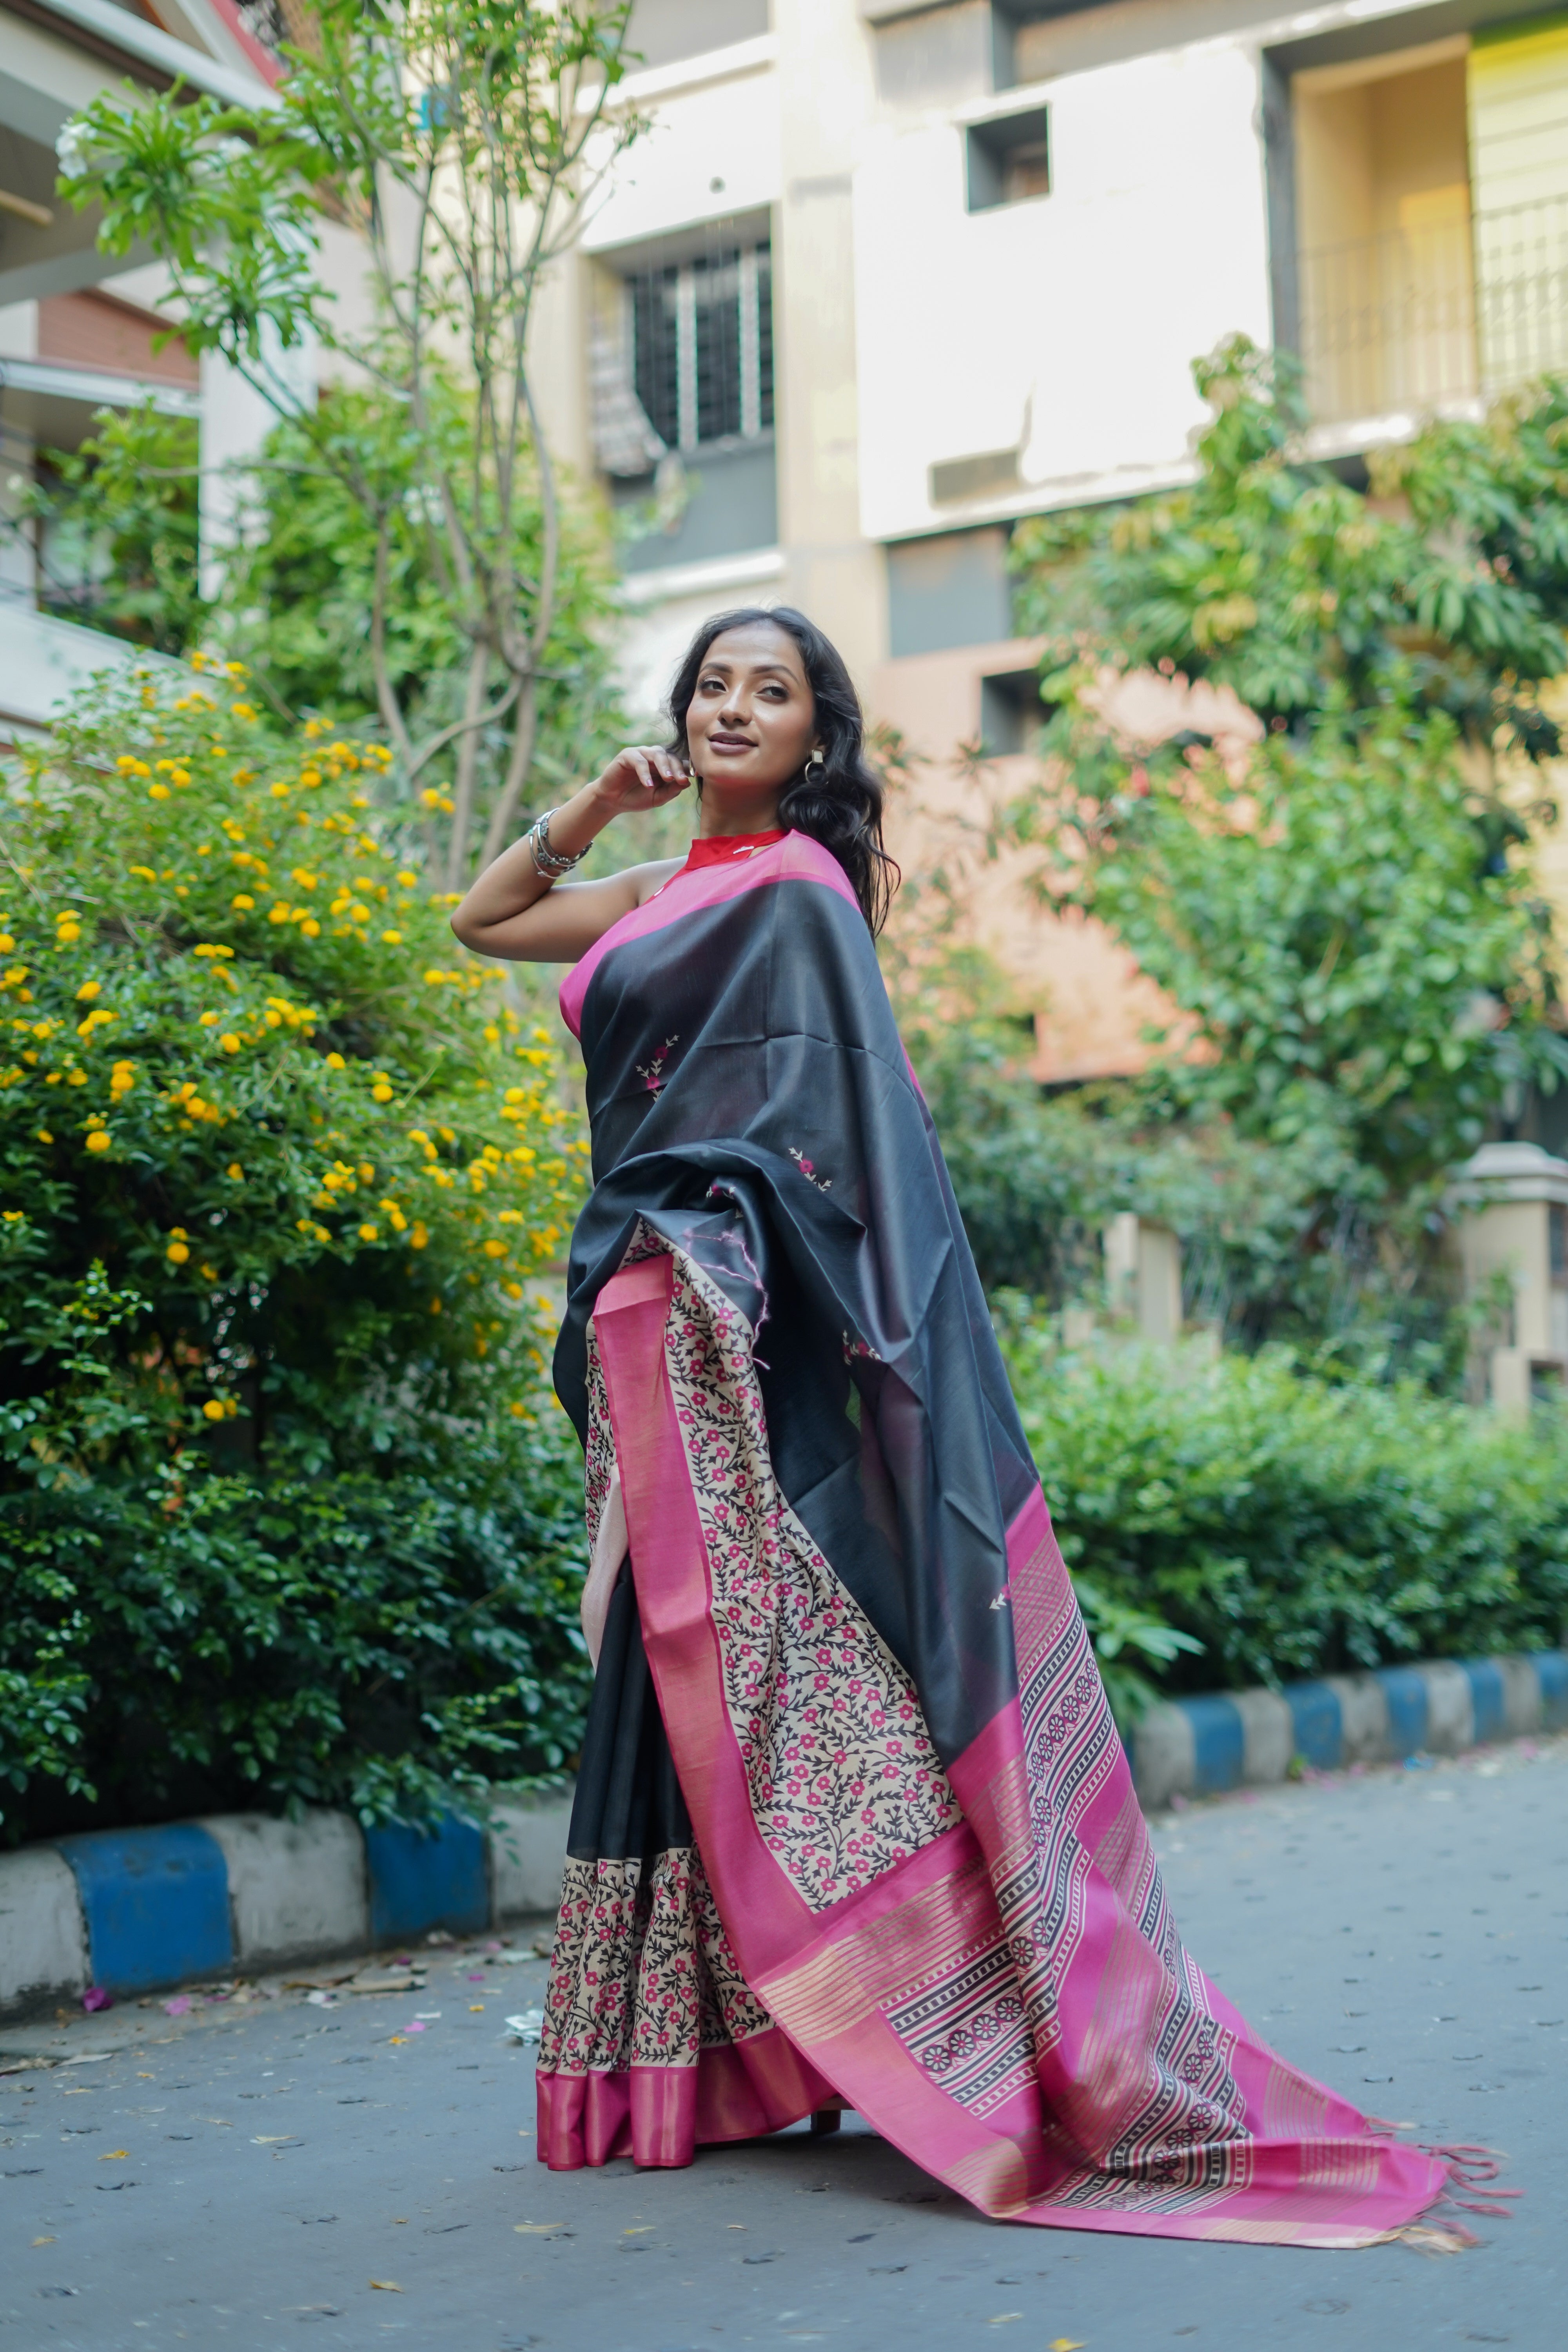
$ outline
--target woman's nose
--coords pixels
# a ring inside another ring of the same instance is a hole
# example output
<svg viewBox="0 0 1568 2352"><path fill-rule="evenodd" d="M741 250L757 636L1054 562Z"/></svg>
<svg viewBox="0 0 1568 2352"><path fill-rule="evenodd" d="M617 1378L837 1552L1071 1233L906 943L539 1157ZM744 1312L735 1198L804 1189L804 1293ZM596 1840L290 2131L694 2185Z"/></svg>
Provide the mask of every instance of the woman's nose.
<svg viewBox="0 0 1568 2352"><path fill-rule="evenodd" d="M746 726L749 716L749 703L743 688L734 687L726 696L721 716L721 725Z"/></svg>

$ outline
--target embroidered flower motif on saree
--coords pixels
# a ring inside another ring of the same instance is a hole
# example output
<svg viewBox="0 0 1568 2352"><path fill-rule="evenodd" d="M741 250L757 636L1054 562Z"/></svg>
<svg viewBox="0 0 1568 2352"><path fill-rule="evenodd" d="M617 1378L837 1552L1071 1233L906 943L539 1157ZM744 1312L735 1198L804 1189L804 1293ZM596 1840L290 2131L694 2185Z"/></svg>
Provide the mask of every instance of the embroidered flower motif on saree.
<svg viewBox="0 0 1568 2352"><path fill-rule="evenodd" d="M817 1172L815 1163L797 1148L791 1145L788 1149L790 1157L796 1162L801 1173L818 1189L824 1192L831 1189L832 1179L823 1177Z"/></svg>
<svg viewBox="0 0 1568 2352"><path fill-rule="evenodd" d="M644 1079L646 1090L656 1098L667 1082L666 1064L671 1049L679 1041L678 1034L667 1038L647 1064L637 1065L637 1074Z"/></svg>

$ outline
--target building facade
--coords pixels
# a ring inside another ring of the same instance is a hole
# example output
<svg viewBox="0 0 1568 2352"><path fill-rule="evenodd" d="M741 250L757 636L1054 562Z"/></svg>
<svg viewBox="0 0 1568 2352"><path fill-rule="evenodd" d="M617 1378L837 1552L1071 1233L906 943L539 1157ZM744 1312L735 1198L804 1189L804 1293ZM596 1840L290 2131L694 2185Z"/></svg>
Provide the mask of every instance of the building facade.
<svg viewBox="0 0 1568 2352"><path fill-rule="evenodd" d="M1234 0L637 0L625 96L650 122L589 199L584 239L550 289L538 341L548 425L559 452L602 484L621 531L628 694L651 714L693 625L735 601L799 603L841 644L871 709L923 755L921 806L962 794L953 746L984 744L1005 776L1037 723L1033 645L1014 632L1006 552L1018 519L1180 484L1201 417L1190 362L1237 330L1300 355L1319 454L1350 464L1436 411L1476 414L1489 395L1568 360L1568 17L1498 0L1345 0L1288 10ZM1047 922L997 892L992 939L1040 1004L1040 1076L1068 1079L1137 1062L1138 983L1109 940Z"/></svg>
<svg viewBox="0 0 1568 2352"><path fill-rule="evenodd" d="M79 448L100 412L142 404L200 422L204 459L218 463L237 436L249 447L258 436L256 420L243 414L243 391L222 367L201 366L177 341L162 342L171 321L158 308L168 280L150 257L108 257L96 248L97 213L78 214L57 195L57 141L68 120L109 86L167 89L177 81L228 103L265 101L277 76L272 48L284 26L277 8L208 0L0 0L0 743L44 726L57 704L95 672L133 657L125 643L54 615L71 597L77 551L51 541L49 527L24 514L19 492L47 466L48 455Z"/></svg>

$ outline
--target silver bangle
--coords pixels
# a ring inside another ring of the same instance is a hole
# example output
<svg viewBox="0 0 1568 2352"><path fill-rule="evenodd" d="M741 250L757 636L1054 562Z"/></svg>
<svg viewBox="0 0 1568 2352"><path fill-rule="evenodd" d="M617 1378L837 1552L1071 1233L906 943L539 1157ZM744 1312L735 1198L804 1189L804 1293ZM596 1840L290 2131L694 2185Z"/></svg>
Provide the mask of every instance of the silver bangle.
<svg viewBox="0 0 1568 2352"><path fill-rule="evenodd" d="M549 833L550 819L559 811L552 809L542 813L531 827L527 836L536 871L542 879L553 882L572 871L587 854L586 848L574 855L560 854L551 847Z"/></svg>

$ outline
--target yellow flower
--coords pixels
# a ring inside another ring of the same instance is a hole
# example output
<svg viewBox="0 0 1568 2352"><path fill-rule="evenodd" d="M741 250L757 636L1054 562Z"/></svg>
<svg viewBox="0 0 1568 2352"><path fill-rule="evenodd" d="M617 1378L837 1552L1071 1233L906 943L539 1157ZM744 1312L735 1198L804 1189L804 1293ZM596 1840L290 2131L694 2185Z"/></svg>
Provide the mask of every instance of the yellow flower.
<svg viewBox="0 0 1568 2352"><path fill-rule="evenodd" d="M363 1223L358 1228L358 1235L365 1243L374 1243L379 1239L379 1227L373 1223Z"/></svg>
<svg viewBox="0 0 1568 2352"><path fill-rule="evenodd" d="M226 1418L226 1410L223 1402L216 1399L208 1399L202 1407L202 1412L206 1419L212 1422L220 1422Z"/></svg>
<svg viewBox="0 0 1568 2352"><path fill-rule="evenodd" d="M398 871L395 878L399 886L407 888L415 887L418 877L413 870L405 868Z"/></svg>
<svg viewBox="0 0 1568 2352"><path fill-rule="evenodd" d="M287 924L290 919L290 908L287 901L279 899L275 900L268 911L268 920L276 925Z"/></svg>
<svg viewBox="0 0 1568 2352"><path fill-rule="evenodd" d="M166 1257L173 1264L183 1265L189 1260L191 1253L188 1245L184 1241L176 1240L170 1243L166 1249Z"/></svg>
<svg viewBox="0 0 1568 2352"><path fill-rule="evenodd" d="M504 1258L508 1253L508 1245L503 1242L493 1238L486 1240L483 1245L484 1254L490 1258Z"/></svg>
<svg viewBox="0 0 1568 2352"><path fill-rule="evenodd" d="M149 784L147 796L158 802L169 797L169 788L167 784L156 782Z"/></svg>
<svg viewBox="0 0 1568 2352"><path fill-rule="evenodd" d="M16 943L15 938L11 934L0 932L0 954L11 953L15 950Z"/></svg>
<svg viewBox="0 0 1568 2352"><path fill-rule="evenodd" d="M52 1144L54 1140L52 1133L44 1128L36 1131L37 1139L46 1144Z"/></svg>
<svg viewBox="0 0 1568 2352"><path fill-rule="evenodd" d="M242 1040L236 1033L223 1033L218 1041L222 1049L230 1054L237 1053L241 1049Z"/></svg>
<svg viewBox="0 0 1568 2352"><path fill-rule="evenodd" d="M238 1181L243 1179L245 1173L242 1163L236 1160L228 1164L225 1173L232 1180Z"/></svg>
<svg viewBox="0 0 1568 2352"><path fill-rule="evenodd" d="M18 1210L13 1210L0 1213L0 1221L6 1223L14 1223L25 1220L25 1212Z"/></svg>
<svg viewBox="0 0 1568 2352"><path fill-rule="evenodd" d="M383 1080L372 1087L372 1099L379 1104L384 1104L394 1099L394 1089Z"/></svg>
<svg viewBox="0 0 1568 2352"><path fill-rule="evenodd" d="M300 780L302 786L309 788L318 787L322 780L320 772L312 766L301 770Z"/></svg>
<svg viewBox="0 0 1568 2352"><path fill-rule="evenodd" d="M89 1003L101 993L101 983L96 981L88 981L76 990L76 1001L83 1003Z"/></svg>
<svg viewBox="0 0 1568 2352"><path fill-rule="evenodd" d="M515 1300L521 1300L524 1294L522 1285L515 1281L510 1281L503 1285L504 1293Z"/></svg>
<svg viewBox="0 0 1568 2352"><path fill-rule="evenodd" d="M247 894L241 893L235 895L231 900L231 906L234 909L241 911L253 910L255 904L254 898Z"/></svg>
<svg viewBox="0 0 1568 2352"><path fill-rule="evenodd" d="M429 1236L426 1229L423 1223L416 1221L413 1226L410 1237L411 1246L416 1250L423 1250L427 1244Z"/></svg>
<svg viewBox="0 0 1568 2352"><path fill-rule="evenodd" d="M111 1139L110 1134L100 1127L89 1130L86 1138L86 1147L90 1152L100 1153L110 1150Z"/></svg>
<svg viewBox="0 0 1568 2352"><path fill-rule="evenodd" d="M308 917L302 922L300 927L305 936L314 939L320 936L321 927L319 921L312 917Z"/></svg>
<svg viewBox="0 0 1568 2352"><path fill-rule="evenodd" d="M79 940L80 931L77 925L62 923L57 930L57 946L72 946Z"/></svg>
<svg viewBox="0 0 1568 2352"><path fill-rule="evenodd" d="M230 706L231 715L243 719L254 719L257 716L257 711L253 706L244 701L237 701Z"/></svg>
<svg viewBox="0 0 1568 2352"><path fill-rule="evenodd" d="M368 1184L374 1181L375 1170L374 1164L367 1161L363 1161L358 1164L357 1172L361 1180Z"/></svg>
<svg viewBox="0 0 1568 2352"><path fill-rule="evenodd" d="M527 1418L527 1407L521 1401L513 1401L509 1407L510 1412L514 1417L522 1418Z"/></svg>
<svg viewBox="0 0 1568 2352"><path fill-rule="evenodd" d="M390 929L383 931L381 938L383 943L393 945L399 945L403 944L404 935L399 929Z"/></svg>
<svg viewBox="0 0 1568 2352"><path fill-rule="evenodd" d="M342 1070L347 1067L346 1059L339 1053L335 1051L329 1053L326 1057L326 1064L329 1068Z"/></svg>
<svg viewBox="0 0 1568 2352"><path fill-rule="evenodd" d="M232 958L235 952L231 946L207 943L198 943L193 950L197 957L226 959Z"/></svg>

